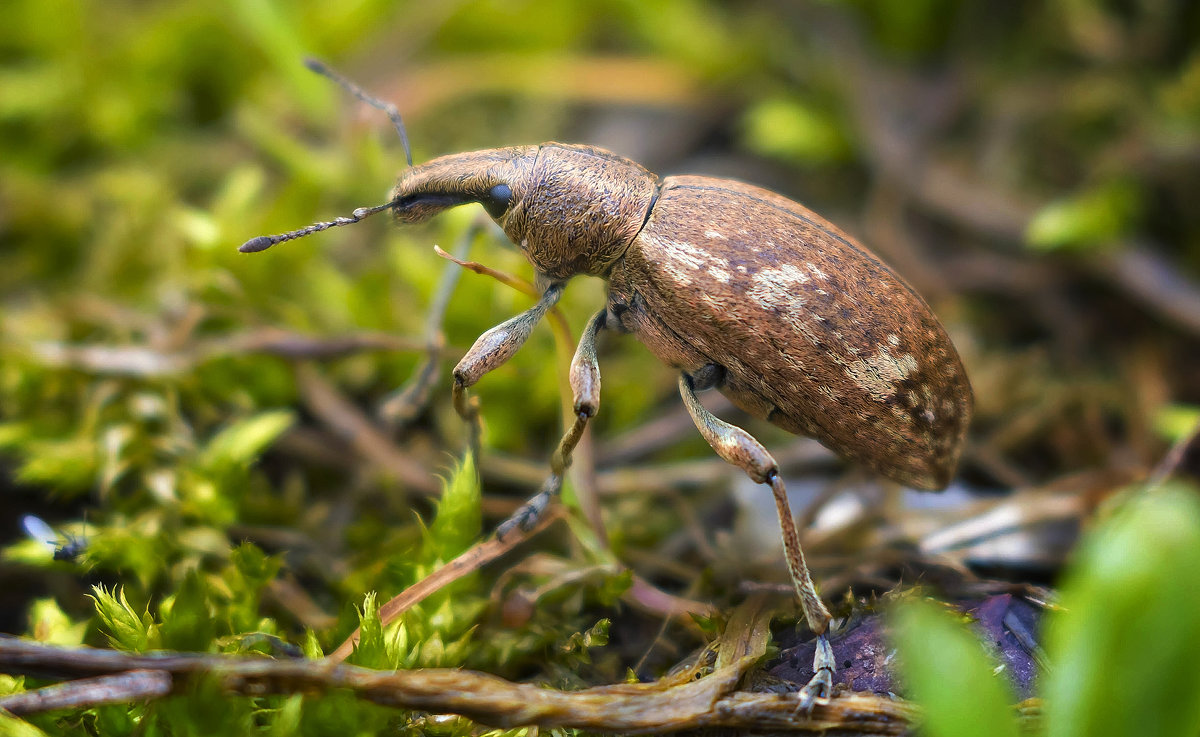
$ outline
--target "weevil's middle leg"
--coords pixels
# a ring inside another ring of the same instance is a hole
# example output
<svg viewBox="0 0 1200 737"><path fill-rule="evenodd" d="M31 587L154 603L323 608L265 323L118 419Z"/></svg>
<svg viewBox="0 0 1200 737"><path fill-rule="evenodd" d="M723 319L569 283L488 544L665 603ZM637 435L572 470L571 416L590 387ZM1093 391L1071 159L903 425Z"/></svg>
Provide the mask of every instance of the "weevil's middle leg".
<svg viewBox="0 0 1200 737"><path fill-rule="evenodd" d="M818 637L814 661L814 677L800 692L800 706L809 710L816 700L828 697L832 691L835 662L826 634L831 616L818 595L805 562L797 528L787 500L786 490L778 471L778 465L766 449L752 436L744 430L718 418L701 405L695 393L695 379L684 373L679 377L679 388L686 407L701 434L720 457L730 463L743 469L753 480L770 486L775 499L790 577L809 627ZM698 376L705 383L712 371Z"/></svg>
<svg viewBox="0 0 1200 737"><path fill-rule="evenodd" d="M600 387L600 377L596 349L596 341L599 331L605 327L606 310L600 310L590 319L582 335L571 364L569 378L574 400L575 421L566 430L551 459L551 473L537 494L533 496L497 527L497 537L503 538L515 530L527 531L533 528L552 500L561 490L566 471L570 467L572 453L579 441L589 420L598 412Z"/></svg>
<svg viewBox="0 0 1200 737"><path fill-rule="evenodd" d="M467 389L479 381L482 376L508 361L527 340L536 325L550 308L554 306L562 295L564 285L561 281L550 284L534 306L522 313L492 328L480 336L454 369L453 403L458 414L468 423L470 448L474 457L478 458L480 437L482 430L478 399L468 395Z"/></svg>

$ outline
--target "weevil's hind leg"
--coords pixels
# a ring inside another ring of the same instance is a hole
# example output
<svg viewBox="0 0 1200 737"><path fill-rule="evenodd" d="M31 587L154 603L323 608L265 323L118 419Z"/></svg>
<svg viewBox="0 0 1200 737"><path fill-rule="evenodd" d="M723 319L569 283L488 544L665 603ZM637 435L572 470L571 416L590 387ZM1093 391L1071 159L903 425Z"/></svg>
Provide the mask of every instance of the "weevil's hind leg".
<svg viewBox="0 0 1200 737"><path fill-rule="evenodd" d="M772 471L769 481L774 495L790 576L810 628L818 635L813 660L814 676L800 691L800 709L810 711L814 703L831 695L836 662L826 633L831 616L816 592L807 567L799 540L799 534L787 498L786 489L776 469Z"/></svg>
<svg viewBox="0 0 1200 737"><path fill-rule="evenodd" d="M537 303L528 310L492 328L480 336L454 369L453 404L458 414L467 422L469 430L469 446L473 456L478 459L482 422L479 411L479 400L468 395L467 389L479 381L482 376L509 360L529 337L536 325L550 308L556 304L562 294L564 284L556 281L548 286Z"/></svg>
<svg viewBox="0 0 1200 737"><path fill-rule="evenodd" d="M701 405L695 393L695 379L683 373L679 379L679 388L686 407L701 434L722 459L744 470L753 480L770 486L775 499L790 577L810 629L818 635L814 664L814 676L800 692L800 707L809 710L815 702L831 695L835 662L826 634L831 616L816 591L807 567L799 539L799 534L788 502L785 488L774 459L756 439L744 430L718 418ZM698 376L703 382L707 374Z"/></svg>
<svg viewBox="0 0 1200 737"><path fill-rule="evenodd" d="M590 418L599 410L600 377L596 351L596 342L599 331L605 327L606 310L600 310L589 320L578 345L570 367L569 382L573 392L575 419L571 426L567 429L551 459L551 473L537 494L531 498L497 527L496 536L502 539L515 530L527 531L533 528L552 500L561 490L566 471L571 463L571 454L578 443Z"/></svg>

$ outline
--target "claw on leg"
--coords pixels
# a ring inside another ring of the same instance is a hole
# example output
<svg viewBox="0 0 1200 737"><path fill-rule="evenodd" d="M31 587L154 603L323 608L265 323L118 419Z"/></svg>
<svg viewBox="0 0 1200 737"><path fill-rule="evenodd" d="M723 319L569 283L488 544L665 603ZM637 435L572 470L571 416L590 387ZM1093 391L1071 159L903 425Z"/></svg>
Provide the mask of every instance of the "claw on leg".
<svg viewBox="0 0 1200 737"><path fill-rule="evenodd" d="M835 665L832 649L825 634L820 634L817 640L813 663L814 671L813 677L799 692L799 698L798 711L804 711L811 715L814 706L818 703L826 703L832 694Z"/></svg>

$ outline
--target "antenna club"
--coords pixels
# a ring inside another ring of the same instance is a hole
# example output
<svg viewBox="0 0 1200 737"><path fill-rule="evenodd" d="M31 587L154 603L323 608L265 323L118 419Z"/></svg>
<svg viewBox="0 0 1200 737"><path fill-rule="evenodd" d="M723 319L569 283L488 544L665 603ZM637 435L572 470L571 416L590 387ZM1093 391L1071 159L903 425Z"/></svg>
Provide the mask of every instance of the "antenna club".
<svg viewBox="0 0 1200 737"><path fill-rule="evenodd" d="M247 241L240 246L238 250L242 253L254 253L266 250L276 243L273 238L269 236L258 236Z"/></svg>

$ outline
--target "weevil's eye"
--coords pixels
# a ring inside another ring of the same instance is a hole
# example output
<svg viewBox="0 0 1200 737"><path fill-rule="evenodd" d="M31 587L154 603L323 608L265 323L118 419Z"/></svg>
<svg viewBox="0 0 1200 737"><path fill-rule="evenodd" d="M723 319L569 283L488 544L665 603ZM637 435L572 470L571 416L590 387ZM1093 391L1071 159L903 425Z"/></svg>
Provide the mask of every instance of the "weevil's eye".
<svg viewBox="0 0 1200 737"><path fill-rule="evenodd" d="M481 202L490 216L495 219L502 217L507 210L510 204L512 193L510 187L506 184L501 183L494 186L487 192L481 200Z"/></svg>

